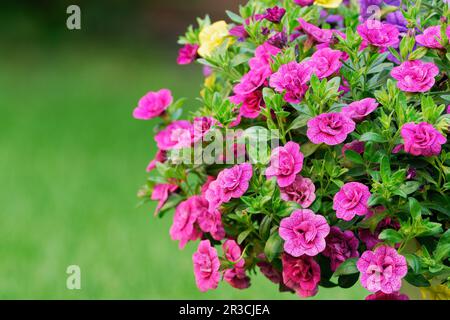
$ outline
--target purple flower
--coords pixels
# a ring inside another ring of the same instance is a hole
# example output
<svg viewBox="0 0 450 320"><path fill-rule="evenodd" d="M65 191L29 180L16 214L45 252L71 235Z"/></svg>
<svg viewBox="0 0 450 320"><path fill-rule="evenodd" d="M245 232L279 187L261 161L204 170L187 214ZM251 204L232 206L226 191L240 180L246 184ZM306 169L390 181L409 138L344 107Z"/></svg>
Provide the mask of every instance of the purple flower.
<svg viewBox="0 0 450 320"><path fill-rule="evenodd" d="M437 66L432 62L426 63L419 60L415 60L411 61L407 61L403 62L400 66L393 68L391 72L391 76L398 81L396 86L401 90L407 92L426 92L430 90L433 86L435 82L435 77L439 74L439 70Z"/></svg>
<svg viewBox="0 0 450 320"><path fill-rule="evenodd" d="M277 6L276 6L272 8L268 8L264 17L269 21L276 24L279 24L281 21L286 12L286 10Z"/></svg>
<svg viewBox="0 0 450 320"><path fill-rule="evenodd" d="M349 221L353 219L355 215L361 216L365 215L369 212L368 207L368 201L371 195L368 187L361 183L357 182L351 182L343 185L338 193L334 196L333 203L333 208L336 212L337 217L346 221Z"/></svg>
<svg viewBox="0 0 450 320"><path fill-rule="evenodd" d="M288 38L286 33L283 31L277 33L268 39L268 43L276 47L281 49L285 47L286 46L288 42Z"/></svg>
<svg viewBox="0 0 450 320"><path fill-rule="evenodd" d="M289 288L293 289L300 297L311 297L318 293L318 286L321 276L319 264L313 258L308 256L295 257L283 252L282 259L283 272L282 272L284 284Z"/></svg>
<svg viewBox="0 0 450 320"><path fill-rule="evenodd" d="M294 0L294 4L295 3L303 7L306 6L312 5L313 4L315 0Z"/></svg>
<svg viewBox="0 0 450 320"><path fill-rule="evenodd" d="M247 163L242 163L244 164L237 165L229 169L225 169L218 174L217 181L219 188L221 202L229 202L231 198L238 198L242 196L247 190L249 186L249 182L251 178L253 173L251 164Z"/></svg>
<svg viewBox="0 0 450 320"><path fill-rule="evenodd" d="M315 191L315 187L314 183L310 179L297 175L293 183L286 187L280 188L281 194L281 198L286 201L291 201L296 202L302 206L302 208L307 208L314 202L316 198Z"/></svg>
<svg viewBox="0 0 450 320"><path fill-rule="evenodd" d="M248 34L245 28L245 27L246 26L240 25L234 27L229 30L229 34L235 37L237 37L239 41L244 41L248 36Z"/></svg>
<svg viewBox="0 0 450 320"><path fill-rule="evenodd" d="M307 83L310 79L313 69L309 63L298 63L294 61L287 64L282 65L277 72L272 75L269 82L270 86L280 93L286 92L284 98L286 102L293 103L299 103L308 88Z"/></svg>
<svg viewBox="0 0 450 320"><path fill-rule="evenodd" d="M314 118L309 120L307 124L308 128L307 131L307 135L309 139L312 143L317 144L324 143L328 145L336 145L341 143L345 141L349 133L353 132L355 129L355 123L349 118L340 113L324 113Z"/></svg>
<svg viewBox="0 0 450 320"><path fill-rule="evenodd" d="M314 212L308 209L300 209L292 212L290 216L281 220L279 230L280 237L284 240L284 251L295 257L298 257L303 255L314 256L323 251L326 246L325 237L330 233L330 228L324 216L314 214Z"/></svg>
<svg viewBox="0 0 450 320"><path fill-rule="evenodd" d="M386 22L392 25L396 26L399 31L404 33L408 31L407 25L408 23L407 21L400 10L386 14Z"/></svg>
<svg viewBox="0 0 450 320"><path fill-rule="evenodd" d="M194 62L197 57L197 53L199 46L195 44L185 44L179 51L177 62L180 65L186 65L191 63Z"/></svg>
<svg viewBox="0 0 450 320"><path fill-rule="evenodd" d="M139 100L138 105L134 110L133 115L134 118L142 120L148 120L156 117L161 115L173 102L173 98L170 90L166 89L162 89L156 92L149 92L143 97Z"/></svg>
<svg viewBox="0 0 450 320"><path fill-rule="evenodd" d="M431 124L424 122L418 124L412 123L405 123L401 129L401 135L404 140L404 147L405 151L413 155L418 156L422 155L427 157L440 154L441 150L441 145L446 143L446 139L439 131L434 128Z"/></svg>
<svg viewBox="0 0 450 320"><path fill-rule="evenodd" d="M358 122L362 121L365 117L371 113L377 108L379 104L377 103L375 99L371 98L366 98L359 101L356 101L352 103L347 106L342 108L342 114L352 119L353 121Z"/></svg>
<svg viewBox="0 0 450 320"><path fill-rule="evenodd" d="M281 187L285 187L291 185L294 181L297 174L302 170L304 156L300 151L300 147L297 143L290 141L283 147L275 148L272 152L270 160L271 160L271 164L266 170L265 174L268 179L276 176L278 184Z"/></svg>
<svg viewBox="0 0 450 320"><path fill-rule="evenodd" d="M379 291L375 293L367 296L365 299L366 300L401 300L406 301L404 300L409 300L409 298L408 296L404 294L400 294L399 292L394 292L390 294L386 294L380 291Z"/></svg>
<svg viewBox="0 0 450 320"><path fill-rule="evenodd" d="M374 252L370 251L364 252L357 263L357 267L361 274L361 279L362 286L372 292L376 292L380 291L384 293L389 294L396 292L401 288L401 280L407 273L407 265L406 260L403 256L399 255L395 249L384 245L377 248Z"/></svg>
<svg viewBox="0 0 450 320"><path fill-rule="evenodd" d="M359 255L358 251L359 241L351 231L347 230L343 232L338 227L334 226L330 228L330 232L326 239L326 247L323 253L324 256L330 258L331 264L331 270L334 272L341 263L350 258L358 257Z"/></svg>
<svg viewBox="0 0 450 320"><path fill-rule="evenodd" d="M271 281L276 284L278 284L282 282L282 274L276 269L274 267L271 263L267 262L265 255L263 253L258 255L258 259L261 260L255 264L260 268L261 273L265 276Z"/></svg>

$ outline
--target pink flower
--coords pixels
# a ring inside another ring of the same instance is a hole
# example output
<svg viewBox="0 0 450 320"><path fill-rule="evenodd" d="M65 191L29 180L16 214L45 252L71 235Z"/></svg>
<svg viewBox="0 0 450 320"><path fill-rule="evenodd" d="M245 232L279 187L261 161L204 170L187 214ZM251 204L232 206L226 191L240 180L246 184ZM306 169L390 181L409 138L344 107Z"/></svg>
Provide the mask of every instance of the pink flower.
<svg viewBox="0 0 450 320"><path fill-rule="evenodd" d="M155 201L159 201L157 207L155 211L155 215L157 215L160 210L163 206L167 200L169 196L169 194L177 190L179 186L172 184L156 184L153 189L152 196L151 194L151 199Z"/></svg>
<svg viewBox="0 0 450 320"><path fill-rule="evenodd" d="M338 227L334 226L330 228L330 232L326 239L326 247L323 253L324 256L330 258L331 264L331 270L334 272L341 263L350 258L358 257L359 255L358 251L359 241L351 231L347 230L343 232Z"/></svg>
<svg viewBox="0 0 450 320"><path fill-rule="evenodd" d="M179 120L180 121L175 121L168 125L167 127L156 134L155 139L157 143L158 148L164 151L172 149L178 149L191 146L193 139L193 127L189 121Z"/></svg>
<svg viewBox="0 0 450 320"><path fill-rule="evenodd" d="M424 122L418 124L412 123L405 123L401 129L401 135L404 140L404 147L405 151L413 155L418 156L422 155L427 157L440 154L441 150L441 145L446 143L446 139L439 131L434 128L431 124Z"/></svg>
<svg viewBox="0 0 450 320"><path fill-rule="evenodd" d="M251 59L250 58L249 65L251 69L259 69L261 68L270 69L270 65L273 61L273 57L280 53L281 51L280 49L266 42L265 43L257 47L255 51L255 57Z"/></svg>
<svg viewBox="0 0 450 320"><path fill-rule="evenodd" d="M385 229L392 229L396 230L400 229L400 225L398 221L393 218L388 216L379 222L378 223L373 233L368 229L359 229L358 232L359 237L364 244L365 244L367 249L370 250L374 248L377 244L381 242L378 238L379 234ZM364 221L376 214L380 214L386 210L382 205L373 209L370 209L368 214L365 216Z"/></svg>
<svg viewBox="0 0 450 320"><path fill-rule="evenodd" d="M390 294L397 291L401 288L401 280L407 273L407 267L406 260L403 256L399 255L395 249L384 245L377 248L374 252L370 251L365 251L357 263L357 267L361 274L361 279L362 286L372 292L380 291L387 294Z"/></svg>
<svg viewBox="0 0 450 320"><path fill-rule="evenodd" d="M250 278L246 276L245 269L245 260L241 256L242 252L238 244L233 240L226 240L223 245L223 249L226 259L234 264L233 268L229 269L224 272L224 279L231 285L235 288L242 289L248 288L250 284Z"/></svg>
<svg viewBox="0 0 450 320"><path fill-rule="evenodd" d="M319 264L310 256L294 257L285 253L282 256L283 273L282 271L284 285L296 291L297 294L302 297L311 297L318 293L318 286L321 277Z"/></svg>
<svg viewBox="0 0 450 320"><path fill-rule="evenodd" d="M294 0L295 3L303 7L306 6L312 5L313 4L315 0Z"/></svg>
<svg viewBox="0 0 450 320"><path fill-rule="evenodd" d="M197 223L200 229L204 232L210 233L215 240L222 240L225 236L225 231L223 227L221 218L221 214L219 210L209 211L208 208L208 202L203 197L199 196L194 196L197 202L196 205L196 209L198 213L197 216Z"/></svg>
<svg viewBox="0 0 450 320"><path fill-rule="evenodd" d="M164 151L160 150L158 150L156 154L154 159L149 163L146 169L147 172L149 172L156 168L156 163L161 163L165 161L166 159L166 155Z"/></svg>
<svg viewBox="0 0 450 320"><path fill-rule="evenodd" d="M246 30L244 25L237 25L229 30L229 34L232 36L237 37L239 41L243 41L249 36Z"/></svg>
<svg viewBox="0 0 450 320"><path fill-rule="evenodd" d="M322 29L314 25L307 22L301 18L298 19L300 25L299 29L305 33L313 40L319 43L329 43L331 40L333 36L333 31L328 29Z"/></svg>
<svg viewBox="0 0 450 320"><path fill-rule="evenodd" d="M195 117L193 123L193 140L194 142L201 141L208 133L217 122L214 118L210 117Z"/></svg>
<svg viewBox="0 0 450 320"><path fill-rule="evenodd" d="M197 251L193 255L194 273L197 285L200 291L205 292L211 289L216 289L220 280L220 274L219 270L220 266L220 262L217 254L217 250L213 247L211 245L209 240L204 240L200 242Z"/></svg>
<svg viewBox="0 0 450 320"><path fill-rule="evenodd" d="M253 69L251 70L241 78L240 83L234 87L234 94L241 96L245 96L260 88L271 74L270 68L262 68L258 69Z"/></svg>
<svg viewBox="0 0 450 320"><path fill-rule="evenodd" d="M286 12L286 10L277 6L276 6L272 8L269 8L266 10L265 19L271 22L278 24L280 23L282 19Z"/></svg>
<svg viewBox="0 0 450 320"><path fill-rule="evenodd" d="M220 189L220 198L222 202L229 202L231 198L238 198L242 196L247 190L249 186L249 182L253 174L252 166L248 163L242 163L244 164L237 165L229 169L225 169L218 174L217 181L218 185Z"/></svg>
<svg viewBox="0 0 450 320"><path fill-rule="evenodd" d="M144 120L148 120L156 117L161 115L173 102L173 98L170 90L166 89L162 89L157 92L149 92L143 97L139 100L138 105L134 110L133 115L134 118Z"/></svg>
<svg viewBox="0 0 450 320"><path fill-rule="evenodd" d="M261 260L255 264L260 268L261 273L271 281L276 284L278 284L282 282L282 274L276 269L275 269L273 265L267 261L265 255L263 254L259 254L257 258Z"/></svg>
<svg viewBox="0 0 450 320"><path fill-rule="evenodd" d="M242 117L253 119L258 117L261 111L261 109L264 103L262 94L261 90L256 90L246 95L240 95L230 96L229 98L232 103L237 105L241 105L239 112Z"/></svg>
<svg viewBox="0 0 450 320"><path fill-rule="evenodd" d="M297 143L290 141L283 147L279 147L272 150L271 161L271 165L266 169L265 174L267 177L269 179L275 176L280 187L286 187L290 185L294 182L296 176L302 169L304 156L300 151L300 147Z"/></svg>
<svg viewBox="0 0 450 320"><path fill-rule="evenodd" d="M286 102L293 103L299 103L308 88L307 83L310 79L313 69L309 63L298 63L294 61L287 64L281 66L278 71L271 76L269 82L270 86L280 93L286 92L284 98Z"/></svg>
<svg viewBox="0 0 450 320"><path fill-rule="evenodd" d="M363 121L362 120L371 113L377 108L379 104L377 103L375 99L371 98L366 98L359 101L356 101L352 103L347 106L342 108L342 114L348 117L354 121L357 122Z"/></svg>
<svg viewBox="0 0 450 320"><path fill-rule="evenodd" d="M309 62L315 73L319 79L327 78L338 71L342 65L340 60L342 57L342 52L338 50L333 50L329 48L320 49L313 54L311 59Z"/></svg>
<svg viewBox="0 0 450 320"><path fill-rule="evenodd" d="M316 144L324 143L328 145L336 145L346 141L347 135L355 130L355 123L349 118L345 116L340 113L324 113L314 118L309 120L307 124L308 128L307 131L307 135L310 141Z"/></svg>
<svg viewBox="0 0 450 320"><path fill-rule="evenodd" d="M342 154L345 158L345 151L350 150L352 150L360 154L364 153L365 149L365 143L357 140L355 140L351 142L346 144L342 147Z"/></svg>
<svg viewBox="0 0 450 320"><path fill-rule="evenodd" d="M368 187L361 183L357 182L351 182L343 185L338 193L334 196L333 203L333 209L336 210L336 215L337 217L346 221L349 221L353 219L356 214L360 216L365 215L369 212L368 205L368 201L371 195Z"/></svg>
<svg viewBox="0 0 450 320"><path fill-rule="evenodd" d="M367 296L365 299L366 300L409 300L409 298L408 296L404 294L400 294L399 292L394 292L390 294L386 294L380 291L379 291L375 293Z"/></svg>
<svg viewBox="0 0 450 320"><path fill-rule="evenodd" d="M219 184L217 180L213 180L209 185L205 192L205 199L208 201L209 205L208 210L210 211L214 211L219 208L222 203L220 196L220 188Z"/></svg>
<svg viewBox="0 0 450 320"><path fill-rule="evenodd" d="M178 65L186 65L191 63L194 62L197 57L197 53L199 46L195 44L186 44L181 48L180 48L177 60Z"/></svg>
<svg viewBox="0 0 450 320"><path fill-rule="evenodd" d="M399 32L396 26L386 23L382 23L376 20L367 20L362 24L357 26L357 30L358 34L362 37L365 42L374 46L383 48L392 47L397 47L399 43Z"/></svg>
<svg viewBox="0 0 450 320"><path fill-rule="evenodd" d="M439 70L437 66L432 62L426 63L419 60L415 60L411 61L404 61L400 66L392 68L391 75L394 79L398 80L397 85L400 90L408 92L425 92L431 89L435 83L435 77L439 74Z"/></svg>
<svg viewBox="0 0 450 320"><path fill-rule="evenodd" d="M280 237L285 240L284 247L284 251L295 257L298 257L303 255L314 256L323 251L326 246L325 237L330 233L330 228L326 220L323 216L314 214L314 212L308 209L301 209L293 211L290 217L281 219L279 230Z"/></svg>
<svg viewBox="0 0 450 320"><path fill-rule="evenodd" d="M199 214L203 204L200 200L198 196L194 196L182 202L177 206L173 220L173 223L170 229L170 235L173 240L180 240L179 246L181 250L184 247L188 241L194 241L200 238L202 234L195 224L197 220Z"/></svg>
<svg viewBox="0 0 450 320"><path fill-rule="evenodd" d="M439 26L433 26L425 29L421 35L417 35L415 39L418 44L425 47L435 49L442 49L444 48L440 42L441 40L442 42L441 33L441 27Z"/></svg>
<svg viewBox="0 0 450 320"><path fill-rule="evenodd" d="M213 176L208 175L205 182L201 188L201 195L205 197L205 194L209 187L212 182L215 181L216 178Z"/></svg>
<svg viewBox="0 0 450 320"><path fill-rule="evenodd" d="M302 206L302 208L307 208L314 202L316 198L315 191L315 187L314 183L310 179L297 175L293 183L286 187L280 188L281 194L281 198L286 201L291 201L296 202Z"/></svg>

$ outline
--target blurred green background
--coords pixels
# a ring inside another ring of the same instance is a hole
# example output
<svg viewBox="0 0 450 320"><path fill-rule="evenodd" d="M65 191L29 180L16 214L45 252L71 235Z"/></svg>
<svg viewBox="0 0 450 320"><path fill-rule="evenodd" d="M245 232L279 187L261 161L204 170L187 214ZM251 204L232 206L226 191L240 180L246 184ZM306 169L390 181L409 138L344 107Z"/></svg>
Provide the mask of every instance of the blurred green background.
<svg viewBox="0 0 450 320"><path fill-rule="evenodd" d="M176 65L177 38L196 17L209 12L213 19L223 18L225 8L236 10L240 1L175 1L2 1L0 8L0 182L1 221L0 226L0 299L298 299L293 294L278 293L276 286L261 276L253 276L251 288L242 292L222 282L216 291L201 294L195 286L191 256L197 245L191 243L182 251L169 239L170 216L163 219L152 218L153 204L137 208L136 192L146 178L145 167L156 151L153 139L154 121L145 122L134 120L131 113L139 98L148 91L166 87L171 89L176 97L188 97L192 108L202 81L201 68L197 66L180 67ZM321 288L318 299L362 299L367 293L358 285L350 290ZM70 32L66 27L66 6L79 3L82 14L82 30ZM80 265L82 290L67 290L66 284L68 265Z"/></svg>

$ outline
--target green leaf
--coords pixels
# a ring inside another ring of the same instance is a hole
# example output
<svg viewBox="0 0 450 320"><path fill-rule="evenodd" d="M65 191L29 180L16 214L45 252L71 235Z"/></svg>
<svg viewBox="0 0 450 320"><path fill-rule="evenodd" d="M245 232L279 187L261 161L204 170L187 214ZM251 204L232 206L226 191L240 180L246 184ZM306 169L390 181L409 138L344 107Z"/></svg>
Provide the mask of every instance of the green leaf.
<svg viewBox="0 0 450 320"><path fill-rule="evenodd" d="M333 276L338 276L352 274L357 273L359 272L356 265L358 258L351 258L346 260L341 264L339 266L334 273Z"/></svg>
<svg viewBox="0 0 450 320"><path fill-rule="evenodd" d="M413 254L404 254L404 256L406 259L409 266L415 274L418 274L420 271L421 264L420 262L420 258L417 256Z"/></svg>
<svg viewBox="0 0 450 320"><path fill-rule="evenodd" d="M409 207L410 213L414 220L421 218L422 207L421 206L419 202L414 198L410 197L409 200Z"/></svg>
<svg viewBox="0 0 450 320"><path fill-rule="evenodd" d="M338 285L342 288L349 288L351 287L358 281L359 277L359 273L353 273L355 274L341 275L338 279Z"/></svg>
<svg viewBox="0 0 450 320"><path fill-rule="evenodd" d="M345 153L345 158L348 159L354 163L359 164L363 164L364 162L361 155L353 150L346 150Z"/></svg>
<svg viewBox="0 0 450 320"><path fill-rule="evenodd" d="M387 142L387 140L380 135L380 134L372 132L368 132L361 135L361 136L359 140L362 141L371 141L381 143Z"/></svg>
<svg viewBox="0 0 450 320"><path fill-rule="evenodd" d="M397 231L393 229L384 229L379 235L379 239L381 240L385 240L393 244L401 242L403 240L403 236Z"/></svg>
<svg viewBox="0 0 450 320"><path fill-rule="evenodd" d="M409 272L408 273L404 279L409 283L414 286L419 287L428 287L430 286L430 282L421 274L416 274Z"/></svg>
<svg viewBox="0 0 450 320"><path fill-rule="evenodd" d="M259 230L259 234L261 238L262 239L264 240L268 238L270 234L270 230L272 221L272 217L268 215L266 216L265 216L261 222Z"/></svg>
<svg viewBox="0 0 450 320"><path fill-rule="evenodd" d="M389 159L387 156L383 156L381 159L380 168L380 172L382 179L383 182L386 183L390 181L391 177L391 172Z"/></svg>
<svg viewBox="0 0 450 320"><path fill-rule="evenodd" d="M305 158L308 157L314 153L320 146L320 144L314 144L310 142L307 142L301 146L301 151L303 154L303 155Z"/></svg>
<svg viewBox="0 0 450 320"><path fill-rule="evenodd" d="M269 262L270 262L274 259L280 255L283 250L283 241L279 235L277 230L270 236L265 245L264 252L265 255Z"/></svg>
<svg viewBox="0 0 450 320"><path fill-rule="evenodd" d="M227 10L226 13L229 18L234 22L238 24L243 24L245 21L245 19L240 16L236 14L231 11Z"/></svg>
<svg viewBox="0 0 450 320"><path fill-rule="evenodd" d="M242 243L248 236L252 231L252 229L247 229L249 230L246 230L242 232L238 235L237 240L238 244L242 244Z"/></svg>
<svg viewBox="0 0 450 320"><path fill-rule="evenodd" d="M450 254L450 229L449 229L442 235L434 252L434 258L439 261L441 261L449 258Z"/></svg>
<svg viewBox="0 0 450 320"><path fill-rule="evenodd" d="M310 115L304 114L303 113L293 120L287 131L298 129L306 126L308 121L312 118Z"/></svg>

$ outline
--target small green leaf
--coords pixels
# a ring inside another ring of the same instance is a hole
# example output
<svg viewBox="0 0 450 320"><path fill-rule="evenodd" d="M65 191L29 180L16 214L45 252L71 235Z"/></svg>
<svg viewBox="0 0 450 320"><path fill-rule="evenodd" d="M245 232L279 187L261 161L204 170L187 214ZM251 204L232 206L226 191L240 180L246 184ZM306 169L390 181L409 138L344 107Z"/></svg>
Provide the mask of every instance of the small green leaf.
<svg viewBox="0 0 450 320"><path fill-rule="evenodd" d="M409 207L411 216L416 220L417 219L421 218L421 214L422 208L420 204L416 199L411 197L410 199L409 197Z"/></svg>
<svg viewBox="0 0 450 320"><path fill-rule="evenodd" d="M408 273L404 279L409 283L417 287L428 287L430 286L430 282L421 274L416 274L409 272Z"/></svg>
<svg viewBox="0 0 450 320"><path fill-rule="evenodd" d="M247 229L249 230L246 230L242 232L238 235L237 240L238 244L242 244L242 243L248 236L252 231L252 229Z"/></svg>
<svg viewBox="0 0 450 320"><path fill-rule="evenodd" d="M389 159L387 156L383 156L381 159L380 168L380 172L382 179L383 182L386 183L390 181L391 177L391 172Z"/></svg>
<svg viewBox="0 0 450 320"><path fill-rule="evenodd" d="M356 265L358 258L350 258L341 263L334 273L333 276L338 276L352 274L357 273L359 272Z"/></svg>
<svg viewBox="0 0 450 320"><path fill-rule="evenodd" d="M270 262L274 259L280 255L283 250L283 241L280 236L279 237L278 231L275 231L269 238L265 244L264 253L269 262Z"/></svg>
<svg viewBox="0 0 450 320"><path fill-rule="evenodd" d="M270 234L270 229L271 227L272 217L268 215L266 216L265 216L261 222L259 230L260 237L264 240L268 238Z"/></svg>
<svg viewBox="0 0 450 320"><path fill-rule="evenodd" d="M338 285L342 288L350 288L358 281L359 277L359 273L353 273L355 274L341 275L338 279Z"/></svg>
<svg viewBox="0 0 450 320"><path fill-rule="evenodd" d="M420 271L420 265L421 267L420 259L419 257L413 254L404 254L404 256L406 259L409 266L415 274L418 274Z"/></svg>
<svg viewBox="0 0 450 320"><path fill-rule="evenodd" d="M380 134L372 132L368 132L361 135L361 136L359 140L362 141L371 141L381 143L387 142L387 140L380 135Z"/></svg>
<svg viewBox="0 0 450 320"><path fill-rule="evenodd" d="M381 240L385 240L393 244L401 242L403 240L403 236L397 231L393 229L384 229L379 235L379 239Z"/></svg>
<svg viewBox="0 0 450 320"><path fill-rule="evenodd" d="M346 150L345 153L345 158L348 159L354 163L359 164L363 164L364 162L361 155L353 150Z"/></svg>

